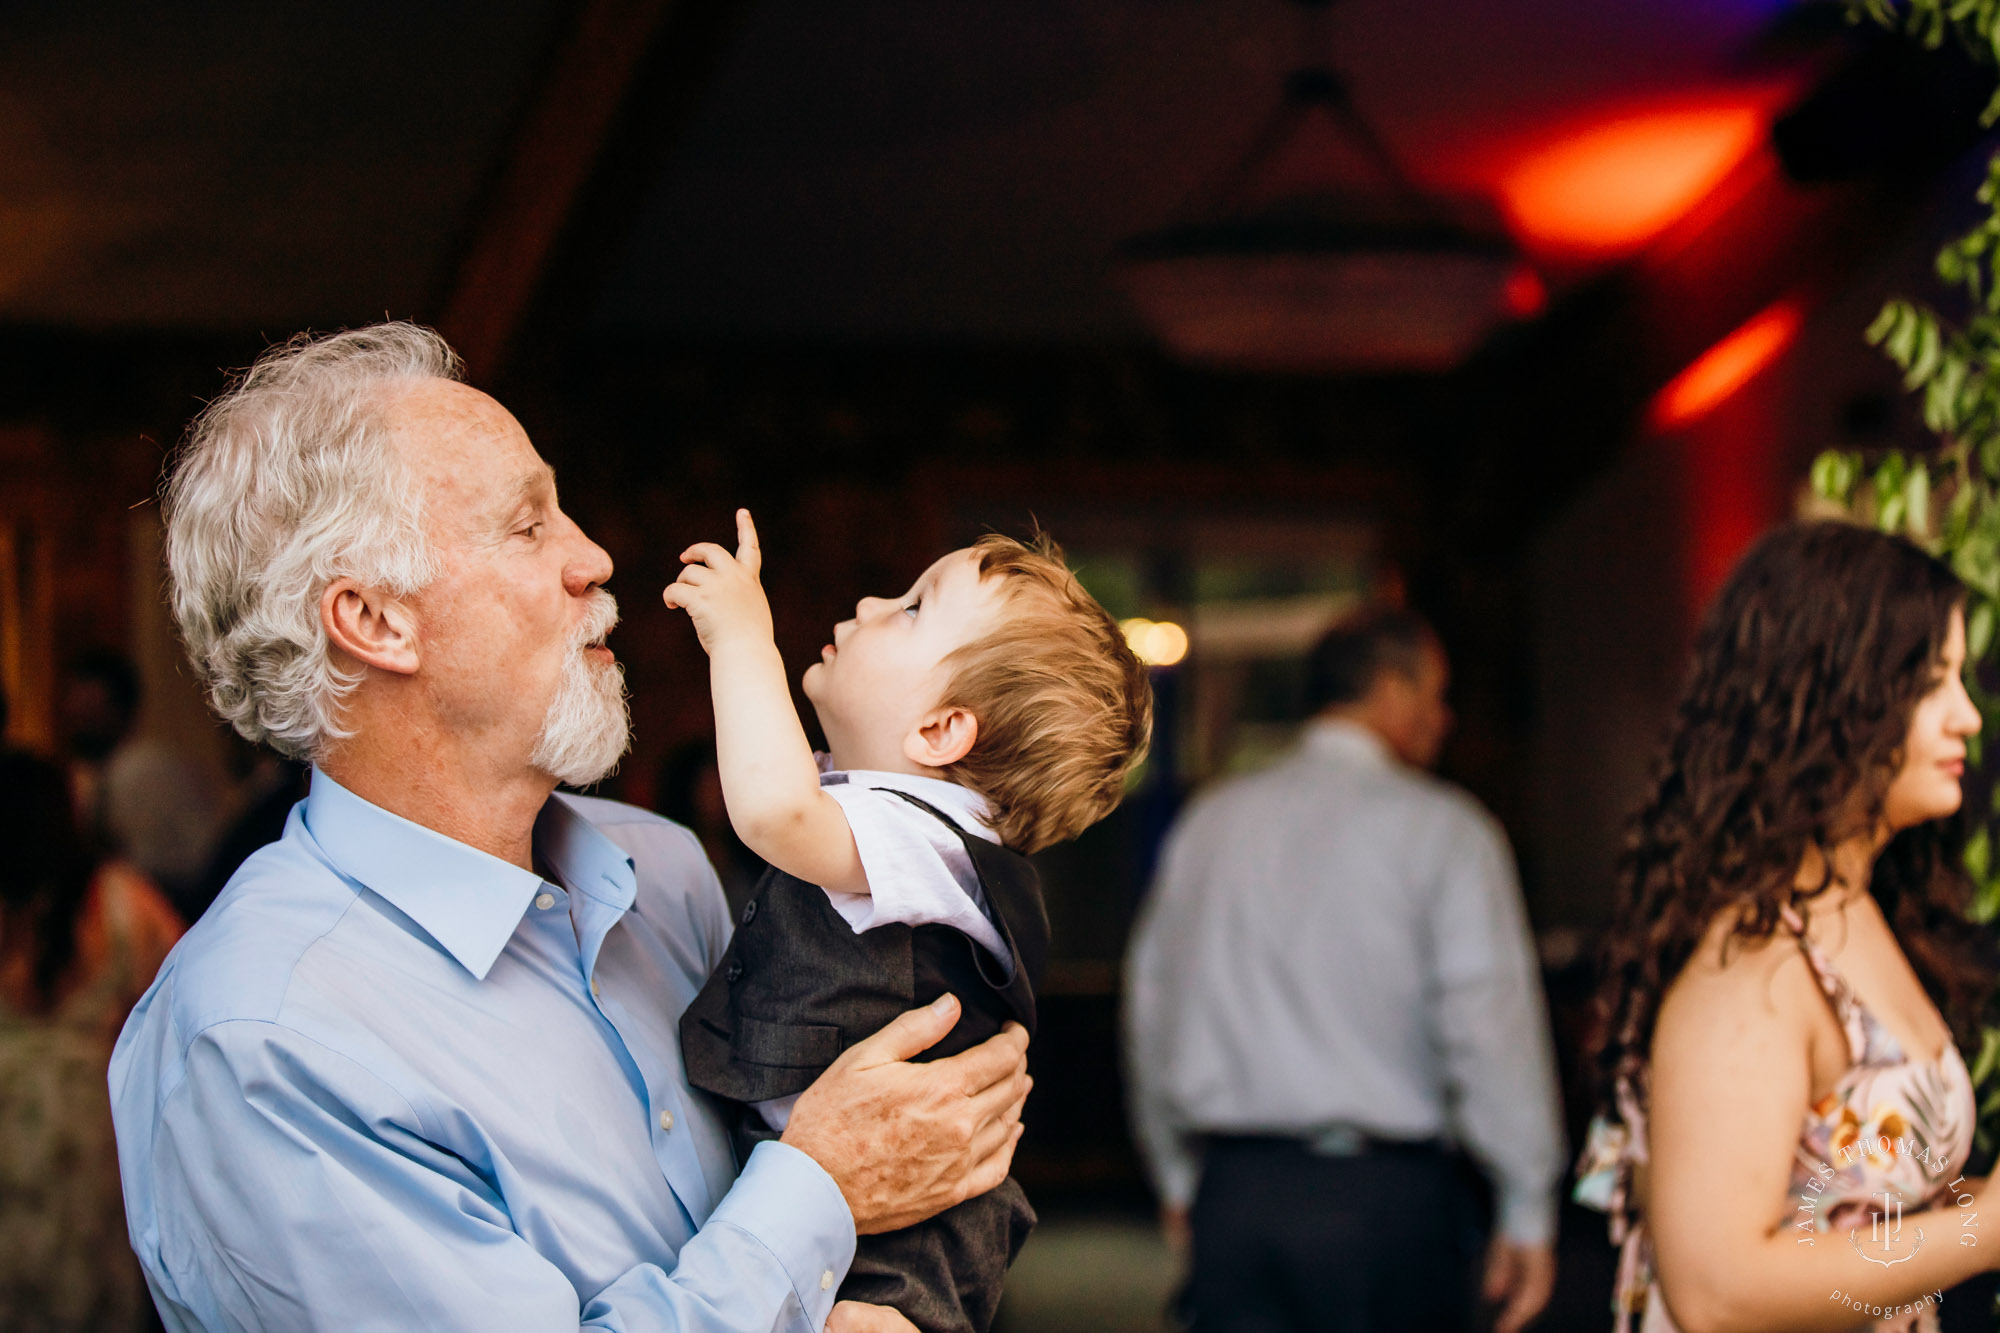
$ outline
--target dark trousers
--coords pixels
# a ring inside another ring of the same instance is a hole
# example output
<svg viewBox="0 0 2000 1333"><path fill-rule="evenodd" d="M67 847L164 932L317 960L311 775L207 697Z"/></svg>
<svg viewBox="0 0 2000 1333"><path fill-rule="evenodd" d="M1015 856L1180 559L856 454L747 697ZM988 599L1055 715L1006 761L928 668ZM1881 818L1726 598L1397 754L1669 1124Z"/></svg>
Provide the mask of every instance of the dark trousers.
<svg viewBox="0 0 2000 1333"><path fill-rule="evenodd" d="M1483 1241L1477 1185L1462 1158L1434 1145L1377 1146L1349 1156L1323 1156L1290 1139L1217 1138L1209 1146L1192 1214L1193 1254L1186 1304L1194 1333L1383 1333L1389 1329L1449 1333L1478 1327L1478 1267Z"/></svg>

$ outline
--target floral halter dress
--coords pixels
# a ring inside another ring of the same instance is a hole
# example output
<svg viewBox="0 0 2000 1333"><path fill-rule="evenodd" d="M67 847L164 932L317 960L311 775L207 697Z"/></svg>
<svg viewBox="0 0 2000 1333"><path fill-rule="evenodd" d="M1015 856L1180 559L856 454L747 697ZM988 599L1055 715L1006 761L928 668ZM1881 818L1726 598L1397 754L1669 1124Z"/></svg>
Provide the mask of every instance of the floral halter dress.
<svg viewBox="0 0 2000 1333"><path fill-rule="evenodd" d="M1833 1089L1808 1109L1794 1153L1785 1226L1822 1233L1881 1223L1885 1239L1898 1219L1884 1216L1884 1191L1896 1192L1902 1216L1949 1204L1954 1183L1971 1150L1976 1109L1970 1073L1951 1041L1938 1059L1913 1059L1860 1001L1806 934L1803 920L1788 905L1782 913L1844 1031L1851 1063ZM1657 1290L1650 1237L1632 1195L1633 1172L1648 1156L1644 1105L1633 1080L1621 1077L1616 1088L1616 1119L1601 1115L1593 1121L1578 1168L1575 1200L1608 1213L1611 1241L1621 1248L1613 1299L1615 1333L1677 1333ZM1934 1306L1868 1324L1876 1333L1938 1333Z"/></svg>

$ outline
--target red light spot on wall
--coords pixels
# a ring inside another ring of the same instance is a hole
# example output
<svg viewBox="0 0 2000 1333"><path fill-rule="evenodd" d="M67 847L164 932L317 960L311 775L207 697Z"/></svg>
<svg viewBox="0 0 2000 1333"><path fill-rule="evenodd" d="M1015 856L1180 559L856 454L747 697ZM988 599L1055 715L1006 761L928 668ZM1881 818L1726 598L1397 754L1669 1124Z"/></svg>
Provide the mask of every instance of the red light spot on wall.
<svg viewBox="0 0 2000 1333"><path fill-rule="evenodd" d="M1533 268L1523 264L1514 269L1507 278L1503 290L1503 300L1509 314L1517 318L1529 318L1539 313L1547 303L1547 289L1541 278Z"/></svg>
<svg viewBox="0 0 2000 1333"><path fill-rule="evenodd" d="M1802 311L1795 301L1783 300L1773 304L1708 349L1667 384L1655 397L1648 417L1655 430L1668 430L1695 420L1729 397L1781 354L1797 335L1802 321Z"/></svg>
<svg viewBox="0 0 2000 1333"><path fill-rule="evenodd" d="M1729 174L1763 139L1767 123L1766 98L1760 95L1735 102L1625 114L1572 134L1529 155L1503 176L1499 190L1502 205L1523 243L1546 254L1577 259L1612 258L1635 251L1685 214Z"/></svg>

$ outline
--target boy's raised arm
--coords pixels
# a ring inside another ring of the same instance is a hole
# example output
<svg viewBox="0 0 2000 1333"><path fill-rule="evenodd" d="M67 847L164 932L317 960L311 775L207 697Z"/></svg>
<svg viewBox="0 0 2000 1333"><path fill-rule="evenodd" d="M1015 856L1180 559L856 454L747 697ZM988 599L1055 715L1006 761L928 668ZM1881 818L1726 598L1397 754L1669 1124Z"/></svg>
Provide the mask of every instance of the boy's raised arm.
<svg viewBox="0 0 2000 1333"><path fill-rule="evenodd" d="M716 543L697 543L680 554L685 568L662 595L667 607L687 610L710 660L719 776L732 825L749 848L781 871L837 892L868 892L868 885L850 827L839 804L820 788L817 765L791 699L784 664L775 646L769 605L759 581L761 552L748 510L737 510L739 550L733 555Z"/></svg>

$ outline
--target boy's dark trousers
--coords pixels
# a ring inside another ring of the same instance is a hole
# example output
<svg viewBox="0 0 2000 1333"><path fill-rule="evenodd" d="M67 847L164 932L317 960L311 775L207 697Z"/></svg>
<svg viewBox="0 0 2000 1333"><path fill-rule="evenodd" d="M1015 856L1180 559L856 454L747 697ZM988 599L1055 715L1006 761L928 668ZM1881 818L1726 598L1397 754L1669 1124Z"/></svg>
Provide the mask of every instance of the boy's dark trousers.
<svg viewBox="0 0 2000 1333"><path fill-rule="evenodd" d="M1010 1175L1002 1184L911 1227L858 1237L854 1260L839 1292L840 1299L893 1307L925 1333L986 1333L992 1326L1006 1272L1038 1220L1020 1185ZM745 1158L758 1141L780 1137L746 1106L736 1135L739 1155Z"/></svg>
<svg viewBox="0 0 2000 1333"><path fill-rule="evenodd" d="M1023 856L965 832L916 797L895 793L944 821L964 842L999 932L1013 954L1011 974L967 936L942 925L886 925L858 934L834 910L823 890L772 868L742 911L728 951L680 1021L683 1058L692 1085L743 1104L768 1101L802 1092L843 1050L878 1031L902 1012L930 1003L949 990L961 1000L961 1018L944 1040L915 1058L922 1062L959 1053L997 1034L1011 1020L1035 1032L1034 988L1046 957L1049 929L1036 873ZM841 1298L894 1307L925 1333L988 1333L1006 1273L1036 1220L1021 1188L1010 1177L1001 1186L907 1229L861 1237ZM776 1134L745 1104L736 1127L739 1156Z"/></svg>

